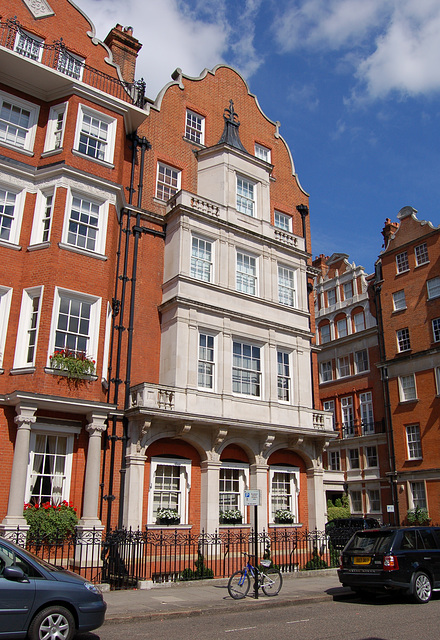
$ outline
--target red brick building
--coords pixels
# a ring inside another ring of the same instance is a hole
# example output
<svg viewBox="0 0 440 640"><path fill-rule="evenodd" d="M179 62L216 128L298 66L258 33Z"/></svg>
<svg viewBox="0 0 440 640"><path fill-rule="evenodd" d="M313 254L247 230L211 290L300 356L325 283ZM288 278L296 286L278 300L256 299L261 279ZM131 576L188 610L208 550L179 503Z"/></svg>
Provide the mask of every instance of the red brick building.
<svg viewBox="0 0 440 640"><path fill-rule="evenodd" d="M380 366L385 384L385 406L390 408L387 417L394 435L392 468L395 493L395 505L398 519L405 522L409 511L417 507L427 510L432 521L436 523L440 521L440 475L438 450L440 421L440 229L427 221L418 219L413 207L404 207L398 214L398 224L387 220L383 231L385 247L378 260L375 284L378 308L379 330L383 340Z"/></svg>
<svg viewBox="0 0 440 640"><path fill-rule="evenodd" d="M350 263L346 254L334 254L330 257L320 256L312 263L319 271L315 284L315 307L318 342L321 350L318 355L319 371L319 395L322 408L332 412L334 428L339 437L330 443L324 455L325 472L324 483L327 499L333 500L347 493L349 499L351 512L356 515L369 515L388 523L387 506L391 501L390 481L388 476L391 436L386 427L381 376L377 364L380 360L376 311L371 288L372 277L366 275L363 267Z"/></svg>
<svg viewBox="0 0 440 640"><path fill-rule="evenodd" d="M119 495L119 476L111 477L109 460L113 457L120 465L122 424L118 410L125 407L130 371L126 357L130 346L129 317L134 292L132 252L136 234L128 234L137 215L132 187L139 174L134 148L143 146L130 140L145 117L142 86L133 82L134 63L140 46L129 31L117 26L109 36L109 45L115 48L115 60L109 47L95 38L93 25L76 7L65 0L35 3L27 0L12 0L2 4L0 30L0 257L1 261L0 296L1 407L0 420L2 451L0 514L3 532L23 523L23 502L66 499L74 504L81 516L80 526L87 528L107 520L107 504L113 503L112 495ZM153 215L142 214L143 224L152 230L144 234L138 257L153 266L137 299L149 328L141 338L150 355L143 368L142 380L157 380L159 331L156 308L159 297L163 244L162 222ZM113 505L112 524L117 522L119 499ZM76 369L72 378L67 367Z"/></svg>
<svg viewBox="0 0 440 640"><path fill-rule="evenodd" d="M243 502L244 489L260 489L259 526L280 526L278 511L287 512L291 526L324 526L322 450L333 435L329 415L315 408L313 390L317 390L313 308L309 304L312 276L308 197L299 182L289 149L276 123L264 115L242 76L223 65L190 79L177 70L155 102L144 99L142 84L134 81L136 55L141 47L130 30L117 25L102 43L88 18L67 0L12 0L2 7L0 28L0 253L3 265L0 282L0 435L3 445L0 504L3 533L23 525L23 503L68 500L79 509L81 530L107 525L160 526L160 508L172 509L180 528L212 531L228 520L224 512L238 512L241 526L250 526L250 511Z"/></svg>

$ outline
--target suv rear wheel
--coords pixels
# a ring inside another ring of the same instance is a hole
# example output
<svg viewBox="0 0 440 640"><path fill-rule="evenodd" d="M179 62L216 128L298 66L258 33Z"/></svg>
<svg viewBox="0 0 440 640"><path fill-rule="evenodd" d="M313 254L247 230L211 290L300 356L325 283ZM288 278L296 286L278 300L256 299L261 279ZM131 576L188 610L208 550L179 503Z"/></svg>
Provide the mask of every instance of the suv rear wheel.
<svg viewBox="0 0 440 640"><path fill-rule="evenodd" d="M430 579L426 573L421 571L414 574L413 582L413 586L412 597L416 603L424 604L430 601L432 593L432 588Z"/></svg>

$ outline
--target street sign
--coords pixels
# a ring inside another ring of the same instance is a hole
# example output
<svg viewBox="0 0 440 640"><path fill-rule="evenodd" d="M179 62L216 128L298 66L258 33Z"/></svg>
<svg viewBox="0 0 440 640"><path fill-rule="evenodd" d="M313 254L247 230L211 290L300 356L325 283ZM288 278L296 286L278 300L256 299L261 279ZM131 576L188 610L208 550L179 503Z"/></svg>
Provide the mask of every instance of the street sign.
<svg viewBox="0 0 440 640"><path fill-rule="evenodd" d="M387 512L390 513L394 513L394 505L387 505Z"/></svg>
<svg viewBox="0 0 440 640"><path fill-rule="evenodd" d="M245 506L260 506L261 504L261 491L259 490L246 490L244 493L244 502Z"/></svg>

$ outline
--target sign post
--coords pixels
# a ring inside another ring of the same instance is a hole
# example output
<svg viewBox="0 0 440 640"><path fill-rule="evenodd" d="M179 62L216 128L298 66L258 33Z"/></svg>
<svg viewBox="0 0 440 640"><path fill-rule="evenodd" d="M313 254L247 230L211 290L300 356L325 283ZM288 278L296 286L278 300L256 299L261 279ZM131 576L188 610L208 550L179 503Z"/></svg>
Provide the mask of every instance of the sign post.
<svg viewBox="0 0 440 640"><path fill-rule="evenodd" d="M257 567L258 565L258 508L261 504L261 490L246 490L244 494L244 506L254 506L254 566ZM256 570L254 578L254 595L255 599L258 599L258 574Z"/></svg>

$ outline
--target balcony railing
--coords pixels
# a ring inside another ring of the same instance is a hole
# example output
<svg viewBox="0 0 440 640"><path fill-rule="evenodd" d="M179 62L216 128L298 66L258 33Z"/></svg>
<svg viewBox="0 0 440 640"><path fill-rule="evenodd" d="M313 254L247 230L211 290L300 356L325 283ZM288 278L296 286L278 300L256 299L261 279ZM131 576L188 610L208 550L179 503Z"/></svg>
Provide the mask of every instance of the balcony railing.
<svg viewBox="0 0 440 640"><path fill-rule="evenodd" d="M142 80L131 83L124 82L88 65L82 60L68 51L62 39L56 40L51 44L47 44L27 33L16 19L9 19L4 22L0 22L0 46L15 52L20 55L86 84L143 109L146 83Z"/></svg>
<svg viewBox="0 0 440 640"><path fill-rule="evenodd" d="M335 430L339 431L340 437L344 439L349 438L382 433L386 432L383 420L381 421L372 422L356 421L348 423L336 423Z"/></svg>

